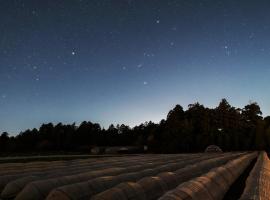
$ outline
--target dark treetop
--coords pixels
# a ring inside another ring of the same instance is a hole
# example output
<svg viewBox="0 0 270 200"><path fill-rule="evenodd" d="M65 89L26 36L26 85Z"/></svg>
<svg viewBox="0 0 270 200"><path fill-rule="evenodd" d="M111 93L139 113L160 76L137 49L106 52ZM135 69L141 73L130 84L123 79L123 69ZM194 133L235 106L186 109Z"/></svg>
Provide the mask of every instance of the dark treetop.
<svg viewBox="0 0 270 200"><path fill-rule="evenodd" d="M107 130L101 128L99 124L85 121L81 123L78 127L74 124L66 125L60 124L54 125L51 123L42 125L39 129L27 130L14 137L8 137L8 133L3 133L0 138L0 154L7 155L10 153L28 153L69 152L84 152L89 153L91 148L97 146L137 146L139 147L148 146L148 152L161 153L198 152L203 150L209 145L215 144L221 147L225 151L242 150L269 150L270 146L270 117L262 118L260 108L257 103L251 103L240 109L232 106L223 98L216 108L207 108L198 103L190 104L185 112L180 105L176 105L168 114L166 119L157 124L152 122L148 122L132 128L123 124L115 126L111 124Z"/></svg>

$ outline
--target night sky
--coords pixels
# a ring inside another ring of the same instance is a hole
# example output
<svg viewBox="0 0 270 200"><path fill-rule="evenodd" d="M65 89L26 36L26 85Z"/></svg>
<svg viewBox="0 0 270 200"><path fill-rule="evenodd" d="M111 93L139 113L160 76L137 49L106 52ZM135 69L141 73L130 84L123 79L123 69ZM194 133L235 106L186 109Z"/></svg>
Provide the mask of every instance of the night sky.
<svg viewBox="0 0 270 200"><path fill-rule="evenodd" d="M270 115L270 92L269 88L270 66L270 0L228 0L224 1L208 0L88 0L0 0L0 132L7 131L13 135L28 128L38 127L47 122L79 123L84 120L97 122L106 128L111 123L124 123L133 126L145 121L159 122L177 104L181 104L186 110L188 104L198 101L208 107L216 107L222 98L226 98L233 106L242 107L252 101L258 102L264 115Z"/></svg>

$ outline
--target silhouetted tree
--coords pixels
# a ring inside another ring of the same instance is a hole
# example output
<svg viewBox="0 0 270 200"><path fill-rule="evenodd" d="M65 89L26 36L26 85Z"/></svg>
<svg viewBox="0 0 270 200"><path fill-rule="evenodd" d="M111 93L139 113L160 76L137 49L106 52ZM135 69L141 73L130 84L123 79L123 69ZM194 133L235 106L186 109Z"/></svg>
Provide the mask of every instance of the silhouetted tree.
<svg viewBox="0 0 270 200"><path fill-rule="evenodd" d="M0 135L0 150L1 154L8 152L22 153L25 152L72 151L89 152L91 147L96 146L106 146L133 145L142 146L147 145L150 152L159 153L194 152L203 151L209 144L216 144L226 151L241 150L268 150L270 147L270 116L262 118L262 113L259 106L256 102L251 102L242 109L231 106L226 99L222 99L216 108L213 109L205 107L199 103L190 104L185 112L181 105L176 105L168 114L166 119L161 120L158 124L151 122L146 122L132 128L124 124L116 125L111 124L107 129L101 128L100 124L84 121L77 127L75 123L65 125L61 123L55 125L51 123L42 124L39 129L29 129L15 136L9 137L9 134L5 132Z"/></svg>
<svg viewBox="0 0 270 200"><path fill-rule="evenodd" d="M7 132L3 132L0 137L0 152L3 152L7 150L8 140L9 142L9 137Z"/></svg>

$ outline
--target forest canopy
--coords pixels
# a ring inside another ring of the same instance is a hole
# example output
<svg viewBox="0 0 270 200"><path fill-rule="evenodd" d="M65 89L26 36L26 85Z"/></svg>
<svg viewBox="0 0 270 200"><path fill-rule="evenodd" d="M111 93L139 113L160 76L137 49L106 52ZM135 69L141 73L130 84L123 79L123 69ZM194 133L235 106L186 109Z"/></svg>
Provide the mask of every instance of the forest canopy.
<svg viewBox="0 0 270 200"><path fill-rule="evenodd" d="M90 148L98 146L148 146L148 151L155 153L167 153L198 152L203 151L207 146L213 144L217 145L224 151L268 150L270 146L270 116L263 118L259 105L255 102L251 102L243 108L237 108L230 105L226 99L222 99L216 108L208 108L199 103L190 104L185 111L181 105L177 105L168 113L167 118L162 120L158 123L146 122L132 128L126 125L111 125L106 129L102 128L100 124L87 121L82 122L78 127L74 124L65 124L59 123L55 125L52 123L44 124L38 129L27 130L22 132L16 136L11 136L6 132L2 133L0 137L0 150L1 154L9 153L28 152L58 152L62 151L67 152L90 152Z"/></svg>

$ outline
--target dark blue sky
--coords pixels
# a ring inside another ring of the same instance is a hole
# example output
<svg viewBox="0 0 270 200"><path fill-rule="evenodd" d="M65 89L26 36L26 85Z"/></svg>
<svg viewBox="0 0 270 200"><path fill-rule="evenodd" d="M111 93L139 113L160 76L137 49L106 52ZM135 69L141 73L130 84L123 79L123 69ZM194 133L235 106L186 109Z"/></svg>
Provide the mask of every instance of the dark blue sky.
<svg viewBox="0 0 270 200"><path fill-rule="evenodd" d="M270 1L266 0L251 1L247 0L228 0L224 1L210 0L199 1L195 0L90 0L0 0L0 131L7 131L14 134L26 129L36 127L45 122L79 123L84 120L96 121L106 128L110 123L123 123L133 126L142 122L151 120L157 122L166 117L169 110L177 103L186 108L188 104L198 101L208 107L215 107L224 96L233 106L242 107L251 101L258 101L265 116L270 114L270 97L269 88L270 66Z"/></svg>

